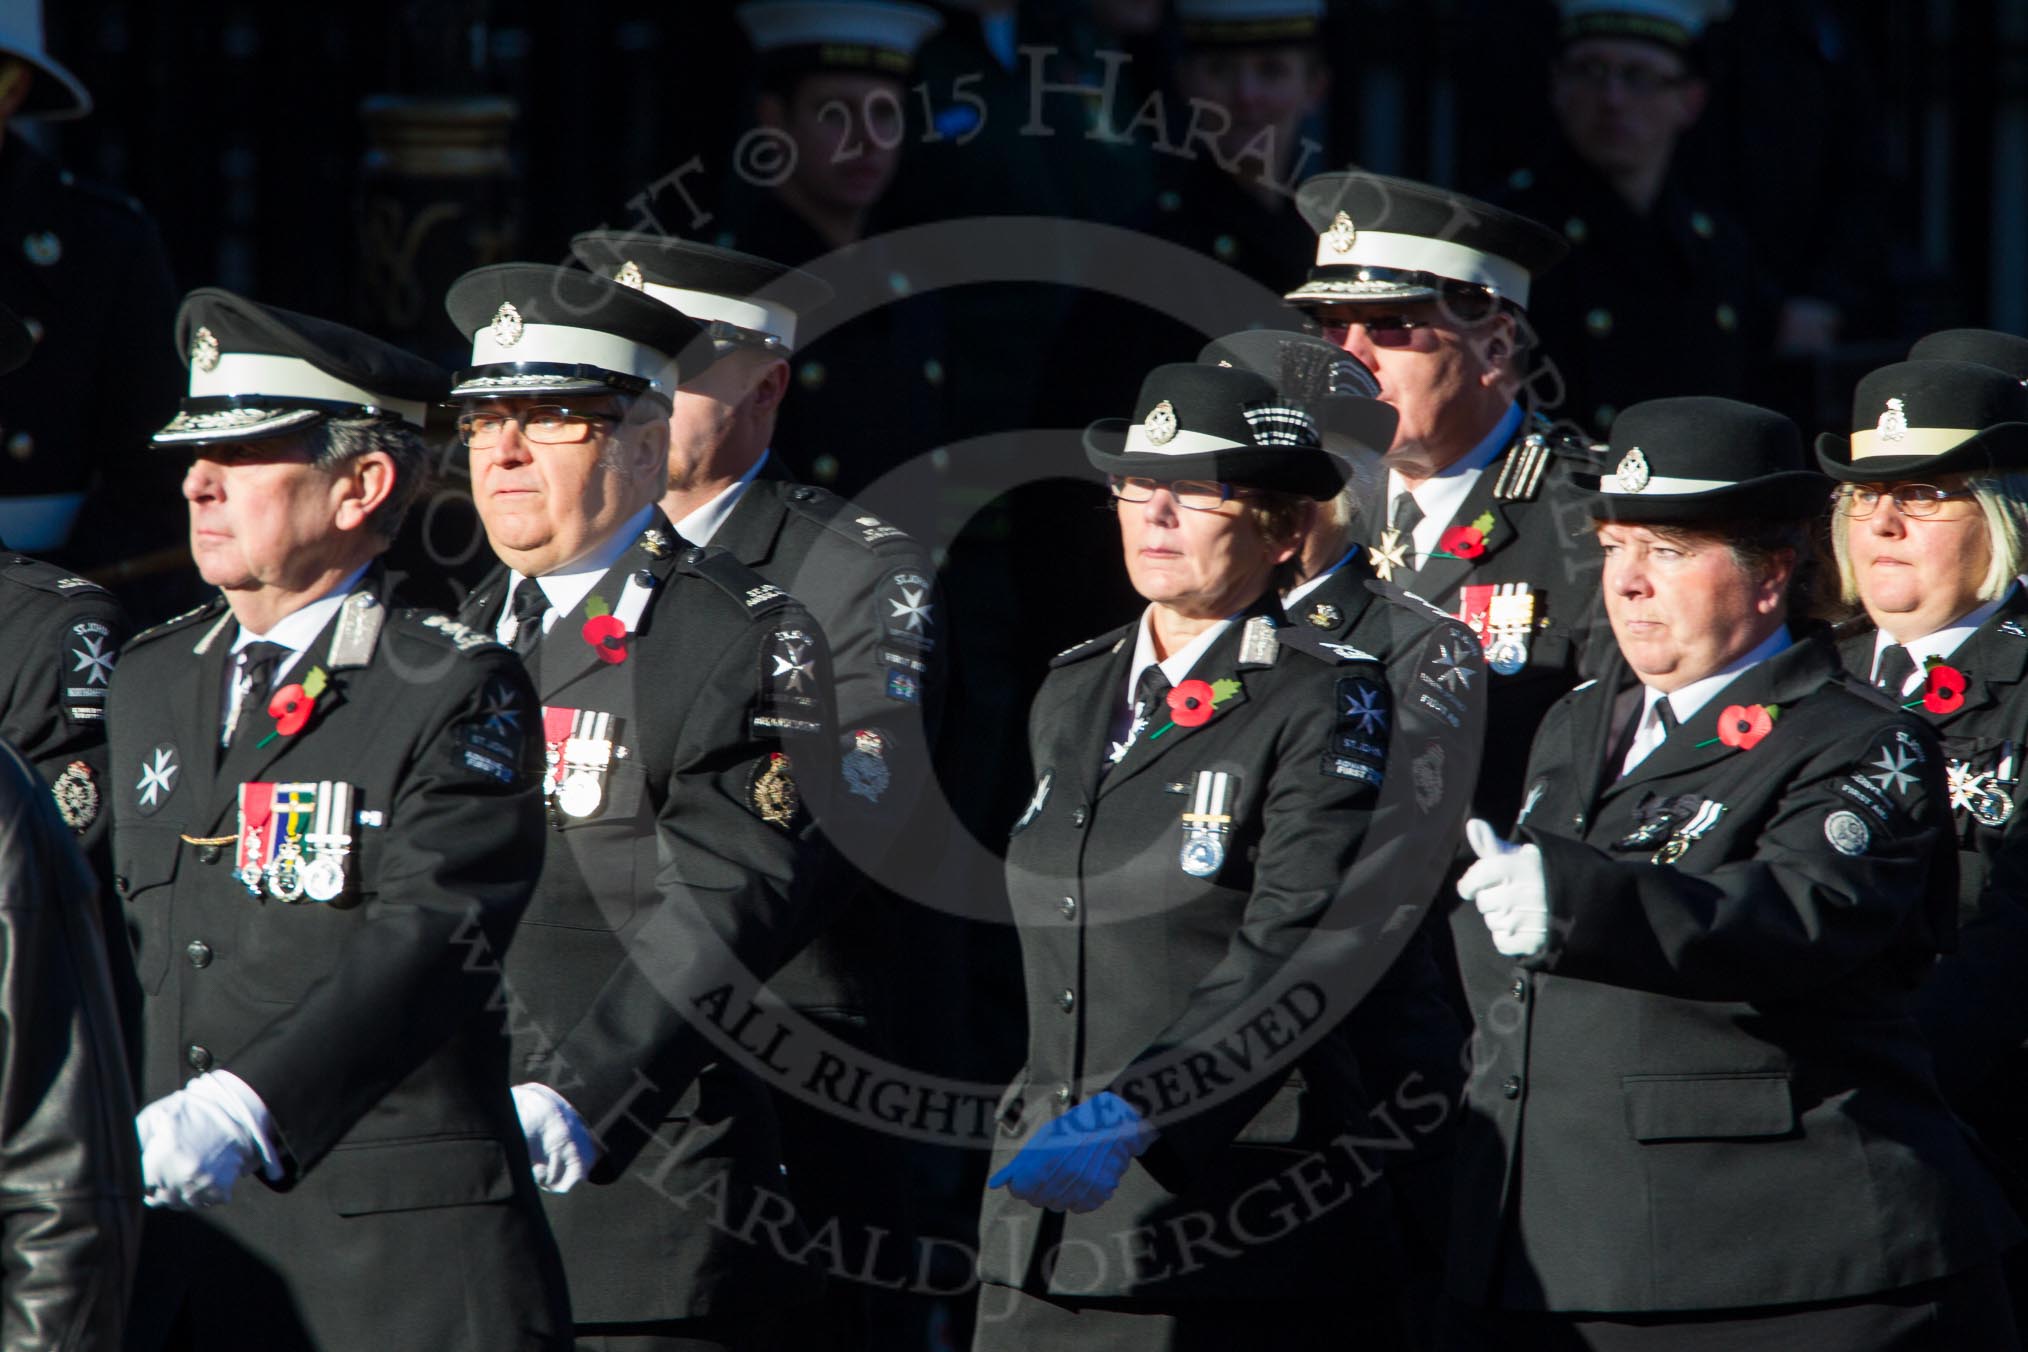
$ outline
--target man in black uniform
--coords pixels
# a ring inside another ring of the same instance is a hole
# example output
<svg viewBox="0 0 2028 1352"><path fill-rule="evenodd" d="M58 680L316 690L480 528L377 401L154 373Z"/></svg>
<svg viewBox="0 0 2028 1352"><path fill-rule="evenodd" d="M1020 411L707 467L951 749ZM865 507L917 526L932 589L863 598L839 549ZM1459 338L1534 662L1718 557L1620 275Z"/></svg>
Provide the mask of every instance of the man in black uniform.
<svg viewBox="0 0 2028 1352"><path fill-rule="evenodd" d="M1931 1347L1995 1352L2016 1347L1996 1258L2021 1230L1937 1092L1909 999L1955 931L1955 866L1939 744L1927 724L1843 676L1829 635L1803 632L1810 532L1826 494L1787 418L1735 401L1690 396L1635 405L1614 423L1615 470L1592 481L1607 610L1624 664L1559 701L1536 736L1516 845L1483 820L1468 827L1479 859L1460 881L1450 917L1477 1026L1455 1184L1447 1348Z"/></svg>
<svg viewBox="0 0 2028 1352"><path fill-rule="evenodd" d="M2021 759L2028 744L2028 600L2018 576L2028 564L2028 388L2002 370L1965 362L1909 361L1871 372L1856 388L1850 437L1827 433L1818 440L1819 466L1841 484L1831 531L1843 599L1865 607L1840 639L1840 656L1847 671L1934 723L1942 741L1959 868L1957 949L1943 957L1919 996L1918 1014L1936 1059L1939 1086L1952 1106L2011 1170L2017 1186L2028 1180L2028 1108L2020 1091L2028 1057L2028 840L2018 809ZM2017 1317L2028 1308L2028 1255L2016 1255L2012 1276Z"/></svg>
<svg viewBox="0 0 2028 1352"><path fill-rule="evenodd" d="M1711 0L1561 0L1560 49L1550 73L1550 99L1562 136L1541 159L1511 173L1499 205L1558 227L1570 244L1571 258L1538 286L1528 312L1563 389L1556 411L1592 433L1604 435L1616 411L1641 400L1679 393L1745 396L1754 367L1771 353L1780 297L1772 281L1758 268L1744 230L1714 202L1696 199L1673 167L1677 140L1695 123L1705 104L1702 34L1715 8Z"/></svg>
<svg viewBox="0 0 2028 1352"><path fill-rule="evenodd" d="M23 368L0 379L0 535L16 547L81 567L179 545L183 525L173 497L174 470L146 452L151 417L178 394L177 369L160 341L173 320L177 294L155 225L132 199L79 180L19 135L7 135L9 122L82 117L92 108L86 89L43 48L40 0L24 0L0 19L0 299L20 313L37 340Z"/></svg>
<svg viewBox="0 0 2028 1352"><path fill-rule="evenodd" d="M673 391L667 485L659 506L685 542L718 546L808 607L830 642L845 791L825 828L845 867L824 883L835 920L768 984L788 1004L851 1045L892 1057L891 993L907 984L894 955L922 956L894 905L929 898L937 808L930 754L941 691L941 602L928 552L907 535L831 491L795 483L771 448L777 412L792 395L790 369L800 315L824 302L830 290L809 274L733 251L659 237L588 231L572 241L581 262L704 323L716 359ZM776 1094L792 1188L813 1229L837 1217L858 1245L876 1224L887 1234L903 1234L908 1187L886 1138L857 1129L789 1094ZM865 1338L864 1289L840 1278L796 1338L798 1347L855 1346Z"/></svg>
<svg viewBox="0 0 2028 1352"><path fill-rule="evenodd" d="M203 289L187 298L177 331L190 363L190 397L155 438L163 453L194 452L184 481L193 556L222 598L134 638L114 681L110 710L115 887L125 901L143 1004L140 1140L148 1205L130 1347L559 1349L569 1337L565 1292L507 1089L498 963L531 890L542 846L534 693L511 653L440 616L392 608L378 563L420 487L426 452L418 431L445 382L437 367L337 325Z"/></svg>
<svg viewBox="0 0 2028 1352"><path fill-rule="evenodd" d="M0 595L0 737L15 747L52 788L59 815L103 874L107 819L102 811L106 768L104 713L112 672L129 628L123 610L105 589L58 567L10 551L0 542L0 581L8 585ZM34 342L17 317L0 305L0 375L18 366L28 355Z"/></svg>
<svg viewBox="0 0 2028 1352"><path fill-rule="evenodd" d="M748 1349L772 1346L775 1321L813 1287L791 1260L802 1239L781 1184L777 1124L752 1052L722 1058L713 1034L740 1018L761 983L816 928L814 816L822 811L835 753L827 652L822 632L801 605L725 551L683 541L656 504L667 485L671 396L680 384L678 354L704 368L716 354L699 324L645 293L576 269L509 263L470 272L452 286L446 307L474 353L455 385L479 513L503 566L472 592L462 617L522 652L542 698L551 841L533 902L506 967L517 1103L568 1271L581 1349Z"/></svg>
<svg viewBox="0 0 2028 1352"><path fill-rule="evenodd" d="M1527 741L1547 707L1575 682L1590 633L1599 572L1596 551L1571 533L1582 517L1570 477L1592 466L1588 448L1530 413L1527 378L1530 350L1526 313L1532 279L1565 253L1562 240L1530 221L1426 184L1362 173L1332 173L1305 182L1298 199L1319 240L1309 280L1288 297L1318 318L1326 336L1371 370L1398 417L1382 493L1363 503L1358 528L1372 571L1469 622L1485 642L1490 678L1487 751L1475 810L1496 820L1509 818L1518 802Z"/></svg>

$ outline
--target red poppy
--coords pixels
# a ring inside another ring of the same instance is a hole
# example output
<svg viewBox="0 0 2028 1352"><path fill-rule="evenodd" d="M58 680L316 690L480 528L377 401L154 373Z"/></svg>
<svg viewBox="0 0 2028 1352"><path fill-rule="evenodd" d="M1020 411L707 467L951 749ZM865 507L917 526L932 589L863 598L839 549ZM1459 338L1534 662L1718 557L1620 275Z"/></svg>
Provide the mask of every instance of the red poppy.
<svg viewBox="0 0 2028 1352"><path fill-rule="evenodd" d="M1192 679L1178 684L1168 694L1166 700L1174 723L1183 727L1201 726L1212 717L1215 697L1212 687L1204 680Z"/></svg>
<svg viewBox="0 0 2028 1352"><path fill-rule="evenodd" d="M1726 746L1749 750L1757 744L1772 730L1773 718L1766 706L1756 704L1752 706L1729 705L1718 718L1718 740Z"/></svg>
<svg viewBox="0 0 2028 1352"><path fill-rule="evenodd" d="M1929 712L1936 714L1950 714L1961 708L1964 702L1965 679L1962 673L1947 664L1937 663L1929 667L1923 693L1923 707Z"/></svg>
<svg viewBox="0 0 2028 1352"><path fill-rule="evenodd" d="M268 706L268 712L276 721L276 732L284 736L294 736L306 726L314 710L314 698L308 694L302 683L293 683L275 691Z"/></svg>
<svg viewBox="0 0 2028 1352"><path fill-rule="evenodd" d="M610 613L592 618L585 623L581 631L584 641L591 645L601 661L610 664L617 664L625 660L626 654L624 643L627 631L623 622Z"/></svg>
<svg viewBox="0 0 2028 1352"><path fill-rule="evenodd" d="M1438 551L1462 559L1473 559L1483 554L1485 547L1485 535L1479 528L1468 525L1450 527L1438 540Z"/></svg>

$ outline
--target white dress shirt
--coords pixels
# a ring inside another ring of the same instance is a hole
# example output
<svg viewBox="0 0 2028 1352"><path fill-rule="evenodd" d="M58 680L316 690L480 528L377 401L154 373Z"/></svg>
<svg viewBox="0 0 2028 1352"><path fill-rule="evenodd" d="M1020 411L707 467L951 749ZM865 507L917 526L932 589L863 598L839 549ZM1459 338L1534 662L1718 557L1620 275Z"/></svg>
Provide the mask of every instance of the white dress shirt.
<svg viewBox="0 0 2028 1352"><path fill-rule="evenodd" d="M1791 646L1793 640L1784 625L1753 649L1718 672L1666 694L1645 685L1632 692L1644 700L1641 720L1632 743L1623 760L1620 775L1628 774L1661 744L1665 733L1656 707L1664 700L1668 701L1678 727L1684 725L1745 671Z"/></svg>
<svg viewBox="0 0 2028 1352"><path fill-rule="evenodd" d="M2021 583L2019 578L2000 598L1982 605L1945 627L1903 644L1914 664L1900 694L1905 700L1921 690L1927 678L1927 663L1932 657L1943 663L1989 619L1998 612ZM1872 667L1868 674L1870 678L1879 671L1880 657L1885 648L1898 642L1883 630L1876 630Z"/></svg>
<svg viewBox="0 0 2028 1352"><path fill-rule="evenodd" d="M764 451L761 457L737 480L705 504L673 523L676 531L685 541L698 546L706 545L729 517L767 460L770 452Z"/></svg>
<svg viewBox="0 0 2028 1352"><path fill-rule="evenodd" d="M1439 540L1474 487L1479 476L1499 457L1512 441L1525 415L1517 402L1474 450L1424 481L1413 490L1413 496L1424 516L1412 532L1414 554L1410 564L1419 568L1436 549ZM1409 489L1397 470L1388 470L1386 512L1379 523L1384 527L1392 522L1398 497Z"/></svg>
<svg viewBox="0 0 2028 1352"><path fill-rule="evenodd" d="M552 629L559 615L572 611L587 598L596 584L647 528L653 517L655 506L651 504L639 511L603 542L562 568L534 579L542 588L551 608L543 616L544 634ZM496 639L511 647L515 628L513 592L529 582L525 576L517 574L496 626Z"/></svg>

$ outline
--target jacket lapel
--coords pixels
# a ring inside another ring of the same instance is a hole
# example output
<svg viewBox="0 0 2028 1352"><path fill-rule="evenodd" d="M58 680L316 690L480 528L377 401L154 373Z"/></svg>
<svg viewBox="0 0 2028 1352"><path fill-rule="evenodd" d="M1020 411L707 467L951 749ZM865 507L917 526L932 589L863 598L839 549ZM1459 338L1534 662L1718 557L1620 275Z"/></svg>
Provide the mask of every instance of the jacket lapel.
<svg viewBox="0 0 2028 1352"><path fill-rule="evenodd" d="M1964 704L1946 715L1926 715L1941 728L1998 702L2001 692L2019 683L2028 669L2028 589L2017 584L2001 608L1944 660L1965 678Z"/></svg>
<svg viewBox="0 0 2028 1352"><path fill-rule="evenodd" d="M1062 779L1074 782L1080 790L1080 801L1092 801L1098 790L1113 718L1122 699L1128 668L1134 652L1134 632L1130 627L1109 655L1076 664L1061 688L1058 716L1050 721L1055 730L1047 758L1041 767Z"/></svg>
<svg viewBox="0 0 2028 1352"><path fill-rule="evenodd" d="M1500 459L1496 458L1478 476L1466 498L1446 526L1469 525L1488 512L1494 517L1494 526L1486 535L1483 553L1471 560L1432 552L1425 559L1407 588L1449 610L1448 599L1453 590L1469 579L1470 574L1518 539L1518 533L1508 515L1508 505L1495 500L1494 489L1499 477Z"/></svg>
<svg viewBox="0 0 2028 1352"><path fill-rule="evenodd" d="M676 565L677 554L684 546L677 540L677 549L662 549L658 558L638 538L611 566L584 600L569 612L557 616L531 656L529 666L543 705L565 705L564 693L589 676L633 659L630 651L619 664L609 663L583 635L594 597L610 613L620 610L629 588L629 578L638 573L644 573L654 591L663 588ZM648 629L653 613L652 604L630 623L627 643ZM665 536L675 538L659 510L650 526L660 526Z"/></svg>
<svg viewBox="0 0 2028 1352"><path fill-rule="evenodd" d="M1168 708L1157 709L1120 763L1112 768L1098 788L1100 798L1135 777L1206 728L1214 726L1247 700L1246 682L1251 671L1272 663L1240 665L1239 660L1247 627L1257 617L1265 620L1280 614L1278 601L1271 591L1224 631L1194 664L1186 680L1199 680L1215 687L1222 681L1233 681L1236 687L1217 703L1207 721L1190 728L1174 721Z"/></svg>
<svg viewBox="0 0 2028 1352"><path fill-rule="evenodd" d="M770 455L767 462L741 495L733 510L712 536L709 544L725 549L742 563L754 568L773 555L787 510L779 496L790 480L778 467L778 457Z"/></svg>
<svg viewBox="0 0 2028 1352"><path fill-rule="evenodd" d="M183 789L193 804L210 803L222 753L219 740L224 699L224 678L236 625L230 610L221 601L216 614L194 629L193 661L178 664L169 692L170 706L175 712L177 744L181 750Z"/></svg>

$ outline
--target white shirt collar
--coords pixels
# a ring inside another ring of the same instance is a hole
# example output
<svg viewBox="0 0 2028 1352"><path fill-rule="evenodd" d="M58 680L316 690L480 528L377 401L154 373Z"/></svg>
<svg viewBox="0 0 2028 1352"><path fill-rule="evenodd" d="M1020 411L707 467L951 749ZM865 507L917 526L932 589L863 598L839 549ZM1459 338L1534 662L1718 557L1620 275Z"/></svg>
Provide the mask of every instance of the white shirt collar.
<svg viewBox="0 0 2028 1352"><path fill-rule="evenodd" d="M1360 553L1360 546L1354 544L1345 554L1329 567L1292 588L1284 595L1283 604L1285 609L1292 607L1350 563Z"/></svg>
<svg viewBox="0 0 2028 1352"><path fill-rule="evenodd" d="M1643 717L1663 697L1669 700L1679 726L1686 723L1745 671L1792 646L1793 640L1786 626L1782 626L1755 647L1720 671L1666 695L1651 688L1644 688Z"/></svg>
<svg viewBox="0 0 2028 1352"><path fill-rule="evenodd" d="M709 501L673 524L678 535L693 545L706 545L729 517L767 460L769 452L765 451L740 478Z"/></svg>
<svg viewBox="0 0 2028 1352"><path fill-rule="evenodd" d="M1414 488L1414 497L1424 516L1412 533L1417 566L1436 550L1438 541L1475 486L1477 479L1511 443L1526 415L1516 402L1473 450ZM1390 469L1387 477L1386 516L1381 525L1391 522L1395 503L1408 486L1396 470Z"/></svg>
<svg viewBox="0 0 2028 1352"><path fill-rule="evenodd" d="M1237 615L1227 617L1212 624L1186 645L1158 663L1155 659L1151 627L1152 607L1144 611L1139 627L1133 660L1129 670L1124 699L1131 706L1142 672L1149 666L1158 665L1172 687L1185 679L1196 662L1237 619Z"/></svg>
<svg viewBox="0 0 2028 1352"><path fill-rule="evenodd" d="M544 618L544 633L553 627L558 615L570 612L583 602L600 580L648 527L656 509L652 503L639 511L603 542L571 564L537 579L552 607ZM511 592L502 614L503 624L513 614Z"/></svg>
<svg viewBox="0 0 2028 1352"><path fill-rule="evenodd" d="M287 657L276 665L273 682L278 685L282 676L293 668L302 655L330 622L347 597L358 588L369 565L362 564L328 592L280 619L266 633L254 633L241 624L230 651L235 655L253 642L268 642L280 644L289 650Z"/></svg>
<svg viewBox="0 0 2028 1352"><path fill-rule="evenodd" d="M1928 659L1946 660L1981 627L2003 607L2021 582L2018 578L2000 598L1984 604L1941 629L1904 644L1914 665L1901 693L1905 698L1919 690L1927 678ZM1872 670L1877 672L1881 653L1896 641L1883 630L1876 630Z"/></svg>

